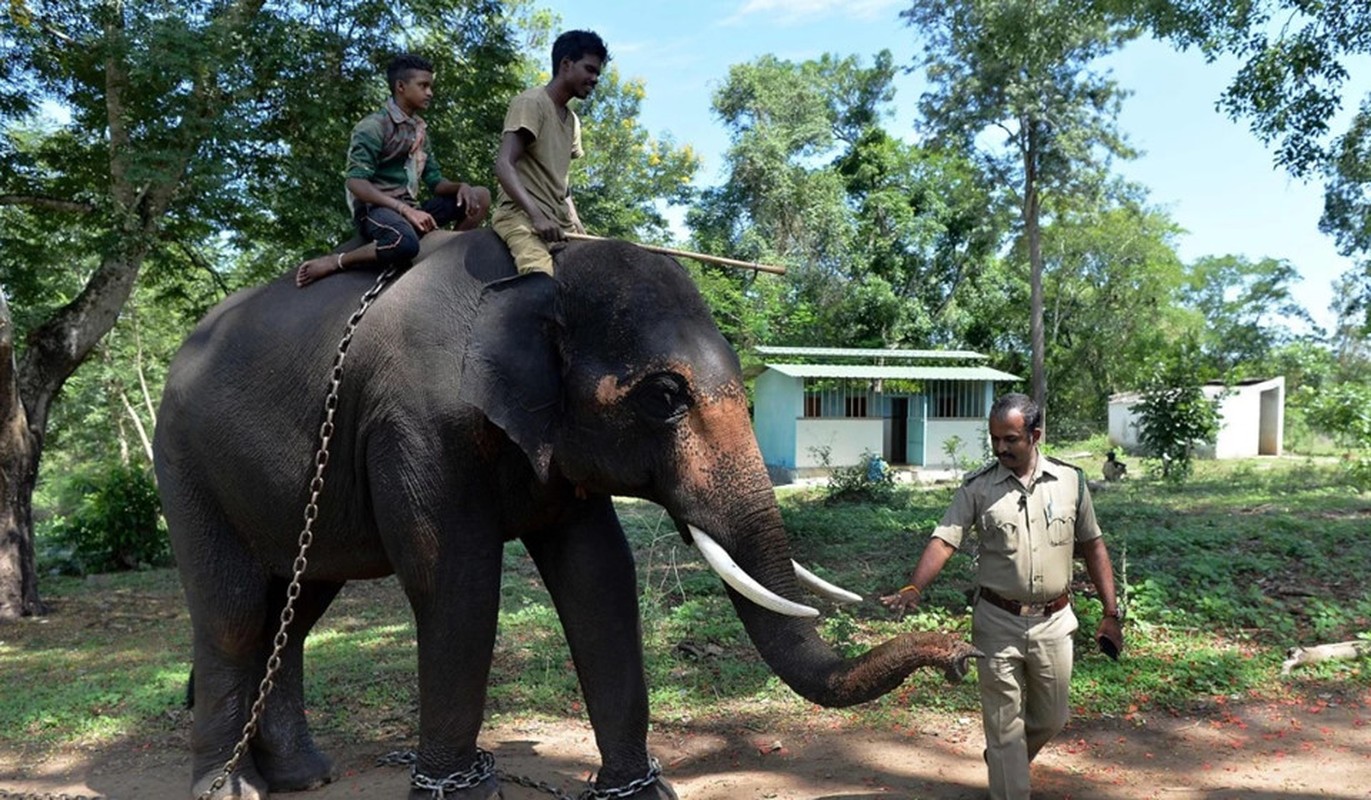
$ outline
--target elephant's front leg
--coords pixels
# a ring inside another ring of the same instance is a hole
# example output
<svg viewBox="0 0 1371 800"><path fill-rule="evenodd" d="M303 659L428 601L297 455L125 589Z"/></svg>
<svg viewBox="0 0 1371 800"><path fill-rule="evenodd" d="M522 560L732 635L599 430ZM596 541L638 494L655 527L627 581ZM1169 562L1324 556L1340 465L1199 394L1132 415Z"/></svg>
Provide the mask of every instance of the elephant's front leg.
<svg viewBox="0 0 1371 800"><path fill-rule="evenodd" d="M648 706L634 560L609 498L597 496L579 503L565 526L523 539L551 595L564 628L603 762L595 784L597 789L617 789L650 777L650 764L647 750ZM663 800L677 797L668 784L660 778L627 797L637 800Z"/></svg>
<svg viewBox="0 0 1371 800"><path fill-rule="evenodd" d="M483 537L466 527L457 536L453 530L439 537L439 551L431 563L403 579L416 615L420 704L420 732L417 769L420 783L425 779L455 787L465 783L474 785L437 791L415 784L410 793L410 799L442 797L452 800L487 800L500 796L498 781L494 774L482 775L476 743L482 721L497 624L503 544L498 535Z"/></svg>

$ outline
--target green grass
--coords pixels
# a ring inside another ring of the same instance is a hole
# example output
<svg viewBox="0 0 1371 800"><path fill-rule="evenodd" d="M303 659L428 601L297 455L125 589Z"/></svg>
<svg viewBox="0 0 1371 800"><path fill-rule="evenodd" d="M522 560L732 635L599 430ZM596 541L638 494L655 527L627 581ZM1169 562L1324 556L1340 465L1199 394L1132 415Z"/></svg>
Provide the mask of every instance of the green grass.
<svg viewBox="0 0 1371 800"><path fill-rule="evenodd" d="M1081 620L1072 703L1082 715L1183 711L1222 698L1278 698L1371 688L1371 666L1364 661L1323 664L1280 677L1286 647L1352 639L1371 630L1371 597L1362 579L1371 573L1371 497L1348 488L1334 462L1299 459L1265 459L1239 462L1200 461L1193 481L1178 487L1136 478L1096 493L1096 507L1117 567L1127 576L1128 644L1124 659L1115 663L1098 654L1092 640L1100 603L1083 591L1075 604ZM190 650L189 624L174 571L154 570L85 579L46 578L40 588L55 610L50 617L0 627L0 672L15 691L0 693L0 751L32 753L43 749L92 746L119 740L167 743L185 735L188 714L181 708ZM721 587L656 505L621 500L621 515L636 552L654 724L804 725L907 726L921 713L976 714L974 680L951 688L938 675L920 673L883 699L854 709L822 711L795 696L760 662ZM938 629L970 634L966 592L974 583L970 558L958 554L928 591L920 613L897 622L875 598L902 585L954 488L900 489L890 507L826 506L820 488L778 493L798 559L832 581L865 595L866 602L843 610L821 604L820 633L843 653L854 654L905 629ZM417 722L413 623L402 593L390 579L350 584L307 642L307 702L317 732L359 742L413 738ZM500 628L487 707L491 718L584 718L576 676L551 603L522 547L507 547ZM1097 476L1102 451L1075 459Z"/></svg>

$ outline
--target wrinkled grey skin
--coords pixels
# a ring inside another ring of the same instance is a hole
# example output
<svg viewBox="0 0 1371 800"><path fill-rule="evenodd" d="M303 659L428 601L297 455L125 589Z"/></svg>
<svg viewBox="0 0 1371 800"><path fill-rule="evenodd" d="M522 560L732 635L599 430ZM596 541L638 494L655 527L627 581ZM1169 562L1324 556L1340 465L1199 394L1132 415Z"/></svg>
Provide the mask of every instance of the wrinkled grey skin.
<svg viewBox="0 0 1371 800"><path fill-rule="evenodd" d="M574 244L559 256L557 278L514 275L507 253L493 233L479 231L450 238L420 260L379 297L360 325L348 351L318 518L287 648L259 733L220 797L264 798L270 792L316 787L332 779L332 765L312 742L302 706L302 641L345 581L396 574L409 599L417 625L420 703L419 768L438 779L470 767L475 758L496 628L503 545L514 538L524 542L554 600L572 652L602 759L597 786L619 787L646 774L648 712L633 558L610 501L613 494L646 497L664 506L687 541L691 524L712 535L756 580L783 597L802 602L778 508L750 426L738 360L715 326L689 276L673 261L621 242ZM154 445L159 486L194 627L193 792L207 788L232 752L260 681L297 549L330 372L342 329L375 274L348 271L299 291L287 277L230 297L197 326L171 365ZM771 668L801 695L831 707L861 702L896 688L915 667L934 664L959 678L971 648L941 634L902 635L854 661L840 658L816 636L813 620L786 618L761 608L728 590L751 638ZM499 793L493 779L447 797L487 799ZM663 780L634 794L634 800L675 797Z"/></svg>

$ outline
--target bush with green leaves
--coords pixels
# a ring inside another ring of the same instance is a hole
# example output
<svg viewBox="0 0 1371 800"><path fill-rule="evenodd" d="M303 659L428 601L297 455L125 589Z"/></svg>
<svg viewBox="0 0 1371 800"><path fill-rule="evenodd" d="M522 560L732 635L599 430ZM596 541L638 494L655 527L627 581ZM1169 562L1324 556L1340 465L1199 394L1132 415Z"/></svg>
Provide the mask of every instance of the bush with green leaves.
<svg viewBox="0 0 1371 800"><path fill-rule="evenodd" d="M1141 399L1135 407L1139 420L1139 437L1145 453L1159 463L1157 469L1163 478L1172 481L1184 481L1192 472L1193 448L1199 444L1213 442L1219 427L1218 401L1205 396L1199 368L1183 355L1155 366L1143 389Z"/></svg>
<svg viewBox="0 0 1371 800"><path fill-rule="evenodd" d="M1336 442L1347 449L1344 460L1349 476L1360 489L1371 489L1371 386L1349 382L1317 388L1303 386L1296 395L1296 404L1304 413L1310 424L1333 437Z"/></svg>
<svg viewBox="0 0 1371 800"><path fill-rule="evenodd" d="M832 469L825 495L825 502L830 505L841 503L870 503L878 505L888 505L895 499L896 491L893 472L881 457L866 450L857 464Z"/></svg>
<svg viewBox="0 0 1371 800"><path fill-rule="evenodd" d="M169 541L160 522L160 505L154 481L144 467L115 464L69 478L59 490L59 509L39 527L40 559L47 569L68 573L84 574L168 566L171 562Z"/></svg>

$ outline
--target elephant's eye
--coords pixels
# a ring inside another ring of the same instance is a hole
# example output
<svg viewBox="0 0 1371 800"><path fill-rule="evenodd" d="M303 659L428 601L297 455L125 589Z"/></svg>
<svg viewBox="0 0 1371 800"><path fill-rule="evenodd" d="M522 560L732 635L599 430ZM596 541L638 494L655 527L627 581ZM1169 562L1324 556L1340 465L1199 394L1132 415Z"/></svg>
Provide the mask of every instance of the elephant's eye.
<svg viewBox="0 0 1371 800"><path fill-rule="evenodd" d="M681 376L674 373L659 373L642 380L632 393L632 401L637 412L646 420L653 423L671 425L680 421L689 411L691 400L685 379Z"/></svg>

